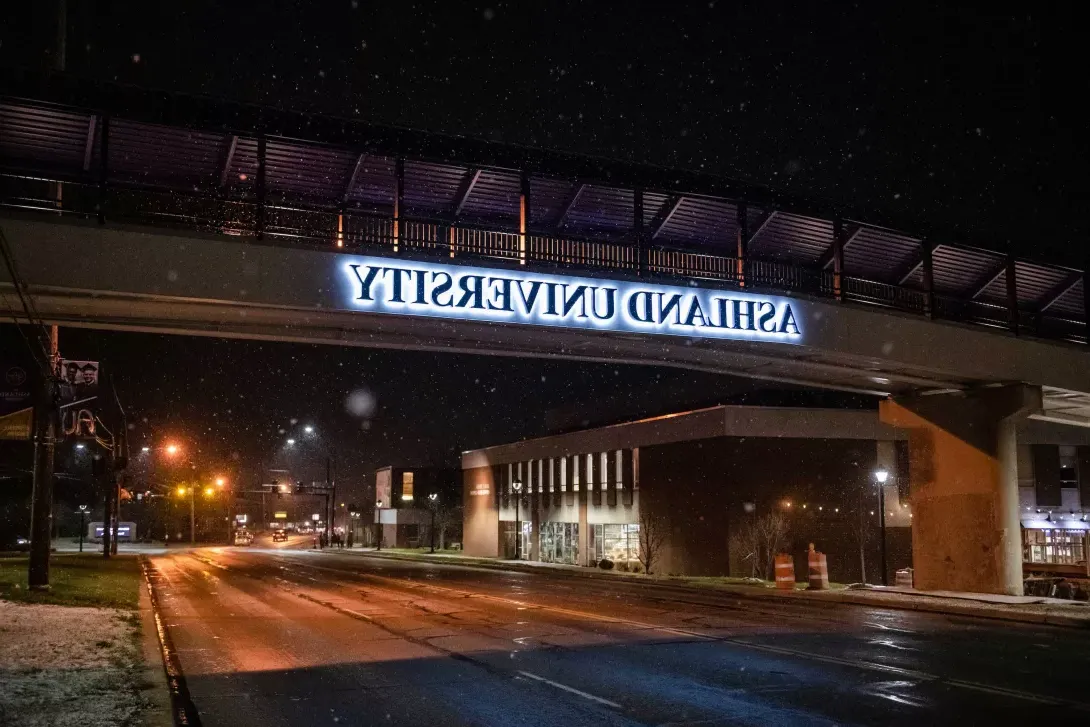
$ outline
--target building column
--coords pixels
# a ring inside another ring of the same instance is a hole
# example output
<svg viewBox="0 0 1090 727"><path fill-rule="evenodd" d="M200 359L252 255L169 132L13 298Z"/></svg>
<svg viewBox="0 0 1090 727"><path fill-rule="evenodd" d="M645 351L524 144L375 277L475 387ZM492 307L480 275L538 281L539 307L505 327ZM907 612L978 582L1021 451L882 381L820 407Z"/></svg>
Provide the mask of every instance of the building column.
<svg viewBox="0 0 1090 727"><path fill-rule="evenodd" d="M529 554L530 561L540 561L540 533L542 498L540 493L536 493L531 499L531 536Z"/></svg>
<svg viewBox="0 0 1090 727"><path fill-rule="evenodd" d="M1041 407L1041 389L1021 384L962 392L888 399L879 405L882 422L909 430L910 494L912 513L913 560L916 587L925 590L947 590L1022 595L1022 556L1018 506L1017 454L1016 428L1019 420Z"/></svg>
<svg viewBox="0 0 1090 727"><path fill-rule="evenodd" d="M578 562L579 565L589 565L589 544L590 546L588 515L588 493L584 484L578 493L579 522L578 533L578 545L579 549Z"/></svg>

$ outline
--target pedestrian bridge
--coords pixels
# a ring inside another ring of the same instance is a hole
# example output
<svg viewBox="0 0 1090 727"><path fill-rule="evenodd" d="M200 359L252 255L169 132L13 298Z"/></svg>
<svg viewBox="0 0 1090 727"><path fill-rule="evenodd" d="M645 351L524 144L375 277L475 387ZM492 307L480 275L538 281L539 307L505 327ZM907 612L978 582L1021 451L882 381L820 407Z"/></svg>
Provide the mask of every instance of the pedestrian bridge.
<svg viewBox="0 0 1090 727"><path fill-rule="evenodd" d="M938 230L908 233L834 209L714 177L363 125L348 121L46 76L13 75L0 81L0 221L7 248L43 319L60 325L345 345L664 365L890 397L882 413L888 422L924 433L935 427L957 441L942 443L933 432L912 445L917 464L957 454L965 441L983 454L964 483L948 469L917 466L912 480L972 506L973 518L998 525L965 537L986 547L958 572L983 574L982 590L1012 590L1019 549L1008 517L1017 478L1000 466L1011 416L1090 426L1090 348L1087 344L1088 283L1086 269L1022 259L949 240ZM930 534L943 532L948 502L940 508L916 507ZM8 316L21 316L9 272L2 272L0 286Z"/></svg>

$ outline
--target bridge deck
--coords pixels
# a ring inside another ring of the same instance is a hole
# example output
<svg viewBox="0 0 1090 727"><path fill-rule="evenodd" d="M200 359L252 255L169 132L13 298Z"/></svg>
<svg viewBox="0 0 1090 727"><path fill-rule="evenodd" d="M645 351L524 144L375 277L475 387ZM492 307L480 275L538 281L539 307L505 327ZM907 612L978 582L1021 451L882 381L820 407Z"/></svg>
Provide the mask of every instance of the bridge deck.
<svg viewBox="0 0 1090 727"><path fill-rule="evenodd" d="M17 75L0 87L0 207L194 230L344 251L498 261L603 274L710 280L717 285L802 293L1085 344L1088 288L1085 270L1013 258L990 250L959 245L931 232L926 242L918 236L823 211L809 203L706 176L366 126L350 122L121 87L93 85L62 77L33 79Z"/></svg>

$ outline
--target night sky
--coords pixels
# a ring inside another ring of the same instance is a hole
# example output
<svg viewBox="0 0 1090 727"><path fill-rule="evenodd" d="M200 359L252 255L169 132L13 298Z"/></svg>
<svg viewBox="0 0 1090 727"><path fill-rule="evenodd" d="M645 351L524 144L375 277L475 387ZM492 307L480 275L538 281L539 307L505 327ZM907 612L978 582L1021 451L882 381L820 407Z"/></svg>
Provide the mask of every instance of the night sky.
<svg viewBox="0 0 1090 727"><path fill-rule="evenodd" d="M1077 108L1088 86L1071 18L1004 14L931 5L726 3L527 3L308 1L146 3L129 0L70 1L68 70L84 75L446 132L702 170L840 202L866 219L867 211L940 224L981 246L1082 265L1088 203L1081 192L1088 145ZM359 469L398 460L454 464L457 450L542 433L547 409L566 405L597 410L606 403L632 408L652 389L669 390L678 407L737 397L742 386L727 378L670 370L563 363L65 331L61 349L71 357L109 356L118 362L120 387L144 436L197 433L214 457L272 461L292 417L335 432L337 446ZM0 36L0 65L44 66L52 36L49 1L8 8ZM359 389L376 397L378 409L365 420L345 412L345 397Z"/></svg>

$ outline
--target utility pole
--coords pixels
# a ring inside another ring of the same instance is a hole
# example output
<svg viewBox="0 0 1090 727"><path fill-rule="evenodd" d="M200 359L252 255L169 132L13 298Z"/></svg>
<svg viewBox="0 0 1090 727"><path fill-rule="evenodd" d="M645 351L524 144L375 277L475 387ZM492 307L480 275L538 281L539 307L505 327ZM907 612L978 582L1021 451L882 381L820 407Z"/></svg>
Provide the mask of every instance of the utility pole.
<svg viewBox="0 0 1090 727"><path fill-rule="evenodd" d="M55 444L59 428L55 396L59 362L59 334L57 325L49 326L48 371L39 388L34 414L35 439L31 513L31 545L28 566L28 587L33 590L47 590L49 586L49 573L53 514L52 512ZM65 54L66 49L67 11L66 0L58 0L56 30L53 63L54 69L63 72L66 64ZM62 194L59 182L56 186L56 198L59 206ZM18 285L19 281L13 278L13 282Z"/></svg>
<svg viewBox="0 0 1090 727"><path fill-rule="evenodd" d="M333 522L336 511L336 485L334 477L333 451L331 449L326 459L326 482L331 494L327 496L327 543L332 544L332 538L334 529Z"/></svg>
<svg viewBox="0 0 1090 727"><path fill-rule="evenodd" d="M58 430L58 414L55 401L57 372L59 359L57 326L50 326L49 333L48 371L40 383L34 414L35 435L34 450L33 486L31 514L31 544L28 568L28 586L34 590L45 590L49 588L49 572L52 529L52 513L55 443Z"/></svg>
<svg viewBox="0 0 1090 727"><path fill-rule="evenodd" d="M115 502L117 498L116 485L113 481L112 465L110 454L108 453L96 458L92 461L94 479L99 488L103 493L104 510L103 525L103 557L107 559L116 552L115 546L116 532L114 521Z"/></svg>

